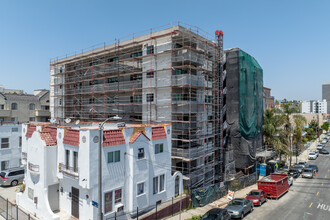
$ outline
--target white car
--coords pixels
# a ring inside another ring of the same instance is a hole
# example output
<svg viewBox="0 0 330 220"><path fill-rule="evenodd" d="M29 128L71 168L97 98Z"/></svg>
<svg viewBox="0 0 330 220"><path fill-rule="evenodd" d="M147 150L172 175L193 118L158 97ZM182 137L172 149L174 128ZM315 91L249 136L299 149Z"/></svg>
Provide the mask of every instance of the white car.
<svg viewBox="0 0 330 220"><path fill-rule="evenodd" d="M324 147L323 144L318 144L317 147L318 150L324 149L322 148Z"/></svg>
<svg viewBox="0 0 330 220"><path fill-rule="evenodd" d="M323 139L321 143L322 144L326 144L327 143L327 139Z"/></svg>
<svg viewBox="0 0 330 220"><path fill-rule="evenodd" d="M319 156L319 152L320 151L316 150L314 151L312 151L316 154L317 158Z"/></svg>
<svg viewBox="0 0 330 220"><path fill-rule="evenodd" d="M310 152L308 156L308 159L311 160L315 160L317 157L315 153L314 152Z"/></svg>

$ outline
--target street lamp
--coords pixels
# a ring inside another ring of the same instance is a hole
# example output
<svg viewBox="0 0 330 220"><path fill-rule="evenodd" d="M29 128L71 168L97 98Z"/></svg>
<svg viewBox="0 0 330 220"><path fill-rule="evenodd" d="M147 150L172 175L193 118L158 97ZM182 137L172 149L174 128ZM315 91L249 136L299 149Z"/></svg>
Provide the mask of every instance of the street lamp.
<svg viewBox="0 0 330 220"><path fill-rule="evenodd" d="M98 220L102 220L103 219L102 206L102 140L101 142L102 134L102 130L104 125L107 121L112 119L119 120L122 118L117 115L116 116L109 118L106 119L106 120L99 124L99 140L98 159L98 209L97 218Z"/></svg>

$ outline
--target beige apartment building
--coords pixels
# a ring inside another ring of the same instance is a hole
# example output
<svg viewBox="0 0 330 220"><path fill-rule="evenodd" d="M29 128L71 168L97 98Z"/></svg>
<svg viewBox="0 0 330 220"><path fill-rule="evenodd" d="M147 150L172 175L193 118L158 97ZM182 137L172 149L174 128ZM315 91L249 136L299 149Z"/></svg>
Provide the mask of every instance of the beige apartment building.
<svg viewBox="0 0 330 220"><path fill-rule="evenodd" d="M16 121L21 122L32 121L47 122L50 116L49 107L49 90L42 89L40 90L34 90L34 94L25 94L22 92L16 92L13 90L5 90L3 89L0 93L0 121ZM20 89L16 91L21 91Z"/></svg>

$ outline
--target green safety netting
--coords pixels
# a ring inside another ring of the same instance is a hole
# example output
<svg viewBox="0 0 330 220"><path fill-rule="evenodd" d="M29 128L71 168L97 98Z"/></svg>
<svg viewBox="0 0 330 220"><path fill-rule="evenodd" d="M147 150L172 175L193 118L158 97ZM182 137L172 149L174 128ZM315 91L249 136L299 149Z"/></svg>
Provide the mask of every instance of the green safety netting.
<svg viewBox="0 0 330 220"><path fill-rule="evenodd" d="M240 122L239 120L241 136L246 137L244 138L254 137L260 133L263 121L263 70L257 61L253 57L241 50L239 50L239 79L240 107Z"/></svg>

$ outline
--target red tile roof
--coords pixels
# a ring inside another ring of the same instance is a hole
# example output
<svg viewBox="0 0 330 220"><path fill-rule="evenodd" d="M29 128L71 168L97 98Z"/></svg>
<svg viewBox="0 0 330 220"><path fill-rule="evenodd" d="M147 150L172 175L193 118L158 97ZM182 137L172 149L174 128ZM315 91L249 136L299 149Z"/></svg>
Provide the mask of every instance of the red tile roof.
<svg viewBox="0 0 330 220"><path fill-rule="evenodd" d="M66 144L75 146L79 146L79 130L71 129L67 129L67 131L66 131L64 136L63 143Z"/></svg>
<svg viewBox="0 0 330 220"><path fill-rule="evenodd" d="M50 132L40 132L41 139L45 141L47 147L48 146L52 146L56 145L56 139L54 140Z"/></svg>
<svg viewBox="0 0 330 220"><path fill-rule="evenodd" d="M42 132L46 132L50 133L50 134L52 138L55 142L56 144L57 140L57 128L55 127L44 127L42 131Z"/></svg>
<svg viewBox="0 0 330 220"><path fill-rule="evenodd" d="M166 138L166 134L165 129L164 127L152 127L152 140L164 139Z"/></svg>
<svg viewBox="0 0 330 220"><path fill-rule="evenodd" d="M26 137L30 137L28 138L32 137L33 132L36 131L36 126L34 125L28 125L28 128L26 133Z"/></svg>
<svg viewBox="0 0 330 220"><path fill-rule="evenodd" d="M137 140L140 135L144 135L150 142L150 140L145 134L143 131L137 131L130 139L130 143L133 143Z"/></svg>
<svg viewBox="0 0 330 220"><path fill-rule="evenodd" d="M124 136L122 130L118 129L113 129L111 130L104 130L103 133L103 147L108 146L118 145L125 144L125 141Z"/></svg>

